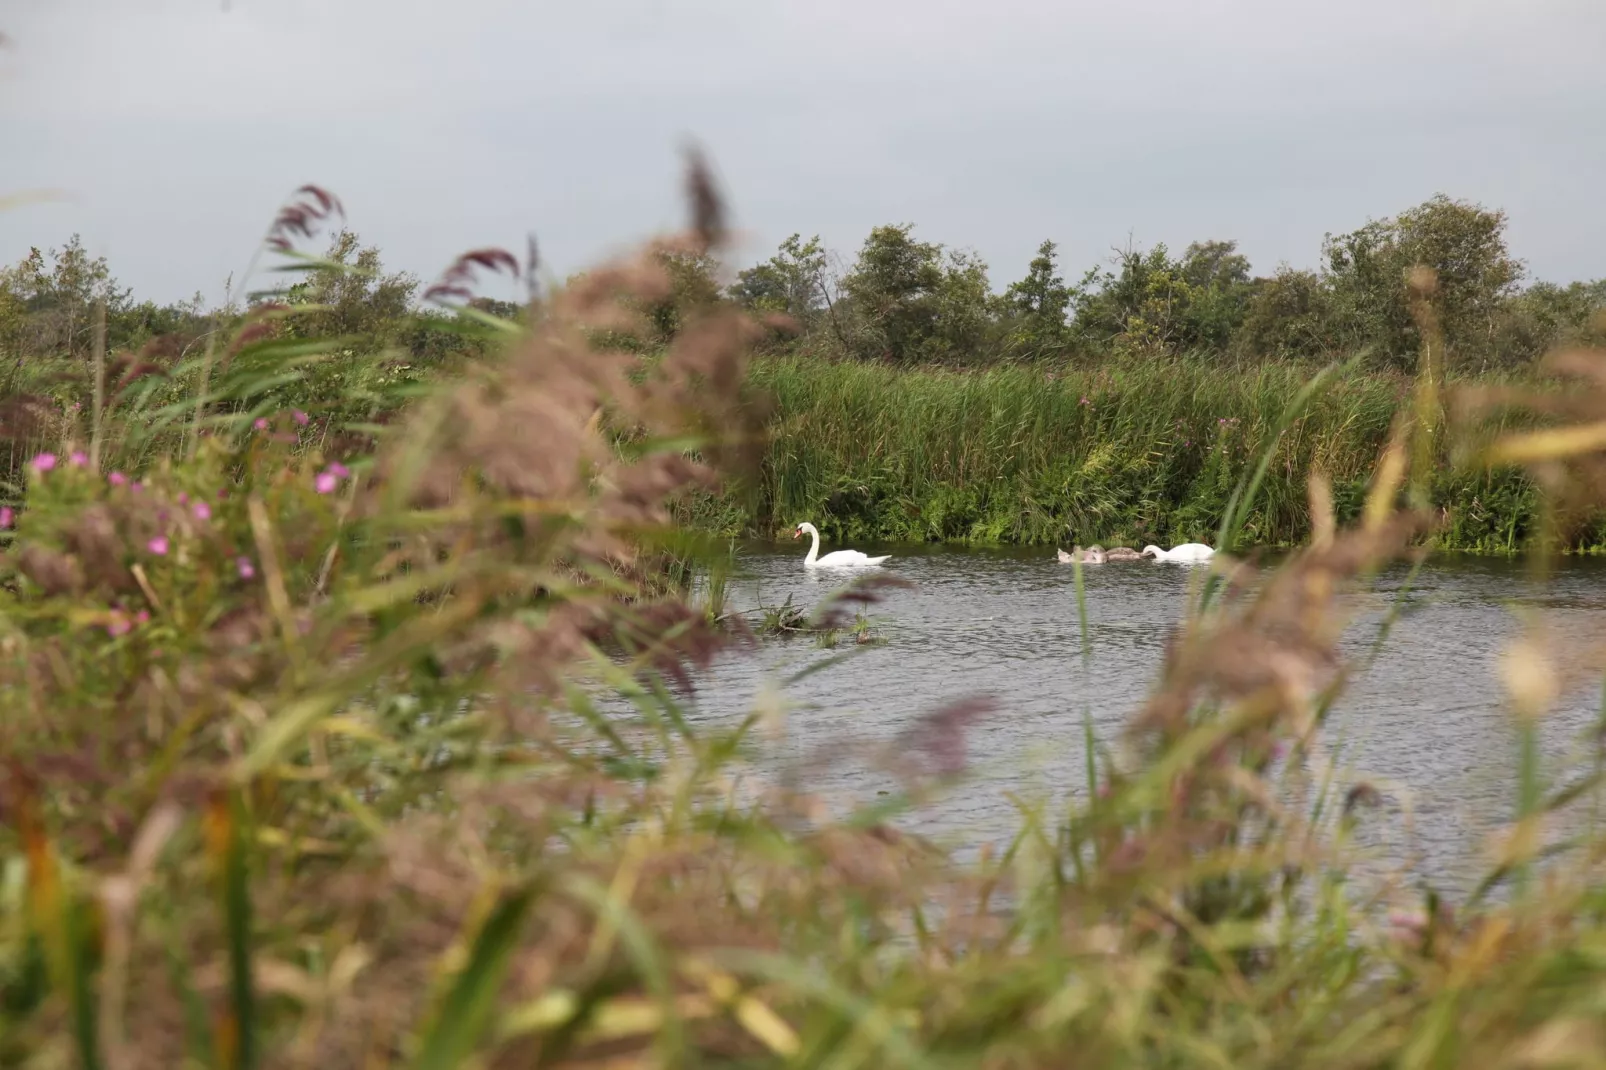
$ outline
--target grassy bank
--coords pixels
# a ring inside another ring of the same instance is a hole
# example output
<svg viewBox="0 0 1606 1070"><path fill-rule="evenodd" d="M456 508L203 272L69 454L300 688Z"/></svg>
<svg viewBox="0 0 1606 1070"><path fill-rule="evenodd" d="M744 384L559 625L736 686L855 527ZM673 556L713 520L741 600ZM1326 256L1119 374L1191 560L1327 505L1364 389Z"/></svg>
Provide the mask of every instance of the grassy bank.
<svg viewBox="0 0 1606 1070"><path fill-rule="evenodd" d="M696 523L723 533L769 536L807 518L833 540L1105 545L1210 541L1234 488L1268 449L1273 462L1243 524L1246 541L1261 545L1297 545L1310 531L1306 478L1317 469L1330 479L1340 520L1354 519L1396 414L1409 397L1410 379L1379 373L1340 376L1317 394L1299 419L1274 442L1279 416L1314 370L1279 364L1239 369L1181 360L1119 362L1096 370L1005 367L971 373L784 358L756 363L752 380L773 397L775 412L760 485L750 499L699 502ZM1446 512L1437 545L1460 550L1504 553L1520 547L1538 520L1538 496L1520 472L1454 471L1446 455L1433 481L1434 503ZM1580 535L1579 547L1601 543L1600 529Z"/></svg>

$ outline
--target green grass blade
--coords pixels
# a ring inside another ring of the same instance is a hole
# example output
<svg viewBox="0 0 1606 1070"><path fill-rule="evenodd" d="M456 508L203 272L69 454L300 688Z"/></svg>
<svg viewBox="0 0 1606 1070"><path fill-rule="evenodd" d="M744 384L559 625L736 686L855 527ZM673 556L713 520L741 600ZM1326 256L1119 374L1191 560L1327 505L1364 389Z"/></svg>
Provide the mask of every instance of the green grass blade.
<svg viewBox="0 0 1606 1070"><path fill-rule="evenodd" d="M415 1070L454 1070L471 1057L490 1023L501 989L519 943L519 935L536 895L533 888L520 888L502 897L482 924L467 959L420 1044L418 1054L412 1064Z"/></svg>

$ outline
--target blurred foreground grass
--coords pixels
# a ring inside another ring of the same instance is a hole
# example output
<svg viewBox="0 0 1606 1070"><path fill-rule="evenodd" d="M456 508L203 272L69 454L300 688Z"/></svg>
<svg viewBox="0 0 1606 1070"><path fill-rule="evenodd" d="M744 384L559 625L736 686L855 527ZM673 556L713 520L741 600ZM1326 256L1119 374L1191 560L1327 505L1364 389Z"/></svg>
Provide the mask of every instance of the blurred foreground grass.
<svg viewBox="0 0 1606 1070"><path fill-rule="evenodd" d="M895 816L963 777L966 728L1002 712L963 698L918 720L883 757L906 791L874 809L838 814L809 794L809 763L754 790L735 785L778 711L759 709L739 725L692 730L678 697L713 651L746 641L666 582L665 562L713 568L668 522L674 503L723 477L752 479L763 445L744 360L757 329L727 310L687 326L660 361L605 346L668 281L650 254L596 270L535 307L525 330L467 317L507 338L503 350L419 398L389 427L355 428L344 441L275 406L273 391L317 351L238 340L202 356L192 397L141 394L89 413L78 433L29 461L23 509L0 517L9 529L0 646L5 751L0 796L0 1062L24 1067L668 1067L1513 1067L1606 1065L1606 898L1599 831L1558 845L1544 833L1557 812L1590 803L1601 769L1539 770L1533 726L1563 691L1600 678L1596 636L1527 637L1505 662L1523 788L1486 887L1464 904L1353 879L1345 863L1376 789L1336 781L1322 755L1323 716L1353 670L1337 657L1344 595L1432 531L1433 442L1453 422L1469 466L1523 463L1547 494L1536 567L1606 492L1606 357L1561 357L1578 385L1544 398L1488 389L1444 402L1432 354L1387 437L1352 524L1340 528L1328 480L1318 471L1305 491L1314 537L1274 572L1257 574L1225 552L1172 645L1153 695L1107 748L1089 738L1089 784L1053 809L1024 807L1016 840L963 866L895 829ZM1215 542L1232 551L1262 496L1276 443L1334 380L1330 374L1284 400L1260 458L1228 495ZM675 246L699 254L721 238L716 201L693 169L694 226ZM872 579L833 596L814 623L844 629L877 589ZM1511 410L1543 415L1533 431L1492 435ZM635 717L599 713L598 687L629 698ZM1417 280L1420 315L1431 317L1430 280Z"/></svg>

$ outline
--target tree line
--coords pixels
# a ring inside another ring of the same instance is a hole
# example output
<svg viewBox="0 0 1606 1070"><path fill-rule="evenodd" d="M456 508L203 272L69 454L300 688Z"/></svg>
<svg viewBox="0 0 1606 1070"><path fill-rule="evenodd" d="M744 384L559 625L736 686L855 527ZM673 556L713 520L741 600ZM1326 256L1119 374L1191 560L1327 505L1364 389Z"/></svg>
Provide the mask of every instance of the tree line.
<svg viewBox="0 0 1606 1070"><path fill-rule="evenodd" d="M1525 365L1554 345L1606 341L1606 279L1566 284L1533 281L1507 245L1505 213L1441 195L1399 214L1325 239L1314 271L1283 265L1259 277L1231 239L1193 242L1177 256L1162 243L1146 249L1128 246L1069 284L1062 275L1056 243L1044 241L1023 277L997 292L989 284L986 264L972 253L920 240L910 224L872 229L851 265L844 266L818 240L794 235L768 261L742 271L726 296L753 309L786 313L800 329L787 346L897 364L975 365L1060 358L1197 354L1248 361L1317 359L1366 351L1380 367L1409 370L1421 349L1405 279L1414 266L1429 266L1437 275L1436 307L1450 358L1462 370L1481 371Z"/></svg>
<svg viewBox="0 0 1606 1070"><path fill-rule="evenodd" d="M1405 279L1411 268L1424 264L1437 274L1436 308L1453 366L1471 372L1520 367L1557 344L1606 342L1606 279L1560 284L1533 280L1508 247L1505 213L1441 195L1395 216L1324 238L1315 270L1282 266L1258 276L1233 240L1198 240L1176 255L1165 245L1124 247L1071 283L1064 278L1055 242L1044 241L1021 278L995 290L986 263L973 252L919 239L910 223L874 227L850 262L826 248L818 237L790 236L768 260L737 272L729 285L713 261L666 253L674 291L645 311L648 331L634 342L650 348L668 341L699 307L730 301L760 313L783 313L793 325L768 339L770 350L906 365L963 366L1129 356L1201 355L1236 361L1302 361L1366 351L1377 367L1410 370L1420 348ZM0 355L19 370L30 356L76 357L90 353L102 311L107 350L176 357L238 320L244 308L207 306L201 296L168 305L136 300L102 258L90 257L76 235L58 250L34 250L0 273ZM276 299L300 310L273 328L282 335L341 339L356 352L394 351L425 365L479 344L450 329L448 314L420 307L417 277L384 269L379 251L343 229L333 237L325 262ZM508 302L480 300L479 307L506 315L522 313Z"/></svg>

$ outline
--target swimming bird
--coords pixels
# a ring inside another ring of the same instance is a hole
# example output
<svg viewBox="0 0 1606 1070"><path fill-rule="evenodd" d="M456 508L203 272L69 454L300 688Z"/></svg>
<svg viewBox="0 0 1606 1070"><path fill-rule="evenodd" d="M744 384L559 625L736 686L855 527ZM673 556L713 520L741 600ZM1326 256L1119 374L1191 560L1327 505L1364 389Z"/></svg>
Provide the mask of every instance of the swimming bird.
<svg viewBox="0 0 1606 1070"><path fill-rule="evenodd" d="M1148 545L1141 552L1141 556L1151 556L1158 561L1171 561L1189 563L1208 561L1214 554L1214 549L1202 543L1185 543L1174 547L1168 551L1153 545Z"/></svg>
<svg viewBox="0 0 1606 1070"><path fill-rule="evenodd" d="M1058 550L1058 559L1060 563L1065 564L1073 563L1079 560L1084 564L1101 564L1106 562L1106 554L1103 549L1096 545L1084 550L1078 546L1074 547L1072 552L1068 553L1062 549Z"/></svg>
<svg viewBox="0 0 1606 1070"><path fill-rule="evenodd" d="M1127 547L1119 547L1108 550L1104 553L1108 561L1133 560L1140 560L1144 556L1139 552Z"/></svg>
<svg viewBox="0 0 1606 1070"><path fill-rule="evenodd" d="M804 561L804 568L809 569L823 567L833 568L844 567L865 567L876 566L889 559L890 555L870 557L858 550L841 550L818 556L820 541L818 530L811 523L805 522L797 525L792 538L800 538L805 532L813 538L811 548Z"/></svg>

